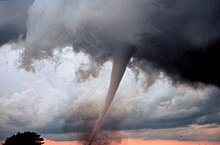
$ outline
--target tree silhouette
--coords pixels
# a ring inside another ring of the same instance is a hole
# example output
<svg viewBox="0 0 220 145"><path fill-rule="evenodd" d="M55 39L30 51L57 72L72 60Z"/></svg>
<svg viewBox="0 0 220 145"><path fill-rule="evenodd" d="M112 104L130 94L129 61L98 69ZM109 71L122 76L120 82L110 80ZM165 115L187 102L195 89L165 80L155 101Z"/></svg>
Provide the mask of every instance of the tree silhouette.
<svg viewBox="0 0 220 145"><path fill-rule="evenodd" d="M43 139L44 138L40 138L40 135L39 135L34 132L26 132L22 133L18 132L17 134L10 137L6 139L6 141L1 145L40 145L44 144Z"/></svg>

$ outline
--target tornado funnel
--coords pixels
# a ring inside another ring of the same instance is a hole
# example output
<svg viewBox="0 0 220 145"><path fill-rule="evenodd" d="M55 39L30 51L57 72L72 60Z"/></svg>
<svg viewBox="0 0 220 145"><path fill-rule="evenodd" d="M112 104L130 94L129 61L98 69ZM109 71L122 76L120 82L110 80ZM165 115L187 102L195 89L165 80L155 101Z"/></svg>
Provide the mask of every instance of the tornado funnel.
<svg viewBox="0 0 220 145"><path fill-rule="evenodd" d="M112 101L113 101L115 95L120 83L126 69L126 67L128 63L134 52L134 49L128 48L130 49L125 49L121 50L121 52L114 53L113 60L113 65L111 75L111 79L107 94L104 106L101 111L99 115L94 128L93 129L92 133L88 142L87 145L92 145L92 143L97 133L100 129L106 117L106 115L110 106Z"/></svg>

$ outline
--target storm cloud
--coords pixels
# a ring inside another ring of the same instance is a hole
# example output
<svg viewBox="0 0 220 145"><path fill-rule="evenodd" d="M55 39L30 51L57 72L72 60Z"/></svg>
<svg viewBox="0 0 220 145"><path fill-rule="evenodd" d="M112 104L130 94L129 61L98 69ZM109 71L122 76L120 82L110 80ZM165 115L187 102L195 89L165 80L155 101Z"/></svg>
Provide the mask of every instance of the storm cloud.
<svg viewBox="0 0 220 145"><path fill-rule="evenodd" d="M24 39L26 35L26 26L28 15L28 9L32 2L32 0L1 0L0 3L0 46L6 43L10 42L14 42L18 40L19 39Z"/></svg>
<svg viewBox="0 0 220 145"><path fill-rule="evenodd" d="M219 61L219 26L219 17L220 7L219 1L215 0L210 1L204 0L195 0L191 2L181 1L156 1L148 0L144 1L140 0L136 1L101 1L97 0L91 3L87 1L62 1L50 2L50 0L42 2L37 0L33 4L30 9L27 29L26 48L24 58L24 66L29 67L33 59L40 59L52 54L55 48L67 45L73 45L75 52L82 51L92 56L96 62L100 63L104 62L116 53L124 53L123 49L128 49L132 47L136 51L133 55L135 64L144 69L145 66L139 65L140 60L146 61L153 64L151 65L167 73L166 74L178 82L183 78L187 81L197 81L219 85L219 72L213 64Z"/></svg>
<svg viewBox="0 0 220 145"><path fill-rule="evenodd" d="M44 59L52 56L55 49L67 46L73 46L73 50L77 52L85 52L93 57L93 61L102 64L116 53L124 53L123 49L134 48L133 61L130 66L138 66L144 70L149 69L148 63L152 67L164 72L176 82L202 82L219 86L219 71L214 64L219 61L219 26L220 2L216 0L209 1L205 0L183 1L179 0L175 1L148 0L126 1L105 1L95 0L92 3L86 0L80 1L79 0L71 1L67 0L63 1L54 1L48 0L44 1L38 0L33 1L29 0L23 0L17 1L10 0L6 1L0 1L1 12L0 31L0 43L3 44L9 41L17 40L20 36L25 39L25 49L22 60L22 66L27 69L30 69L34 60ZM146 62L144 66L142 61Z"/></svg>
<svg viewBox="0 0 220 145"><path fill-rule="evenodd" d="M119 68L120 61L127 57L127 61L132 57L128 65L130 74L134 75L133 82L130 82L126 89L119 90L119 95L122 100L125 108L129 106L125 112L115 111L108 117L104 126L105 129L122 129L125 130L147 128L158 128L181 127L193 124L201 125L206 124L215 124L219 125L219 90L215 86L220 87L220 82L218 64L219 60L220 32L220 0L194 0L190 1L174 0L123 0L119 1L115 0L95 0L92 2L88 0L65 0L61 1L47 0L6 0L0 2L0 45L13 42L20 41L24 42L24 49L19 53L20 67L28 70L32 70L36 69L36 64L42 60L51 60L56 59L56 54L66 51L62 49L69 45L77 55L89 55L90 65L85 71L82 63L75 67L79 70L75 72L77 83L74 87L78 86L83 88L82 95L77 95L73 92L74 99L83 98L87 101L101 100L92 98L88 99L91 94L86 94L84 88L80 85L90 82L95 81L88 86L95 90L104 90L92 86L105 83L101 81L93 83L98 80L94 80L89 79L101 76L102 70L108 61L113 59L115 65ZM78 112L78 108L71 108L74 112L68 112L65 117L70 117L65 122L63 129L65 132L84 131L77 128L81 120L85 120L94 125L100 106L92 106L84 105L91 108L92 113L84 112ZM56 122L54 118L59 119L63 117L59 114L54 116L42 123L42 126L34 126L32 119L18 122L19 116L7 112L0 116L6 120L1 121L2 127L8 121L9 125L16 124L15 128L20 125L30 124L30 128L44 128L48 122L52 123ZM167 87L170 91L163 94L156 94L163 88L159 85L163 81L163 77L177 85ZM17 87L19 94L10 95L18 97L21 96L26 97L26 93L38 91L30 89L22 92ZM13 98L8 95L9 97L4 98L1 103L6 111L11 105L4 102ZM120 122L116 128L113 125L115 120ZM142 84L134 86L134 79ZM129 99L129 94L133 94L136 98ZM137 86L143 90L127 89L128 88L136 88ZM105 92L101 91L97 96L103 96ZM133 118L139 118L136 122L132 122ZM35 110L30 113L30 118L34 114ZM77 100L82 104L87 102ZM127 62L124 62L123 71ZM131 104L139 104L138 107ZM14 106L20 109L20 105ZM151 89L146 91L146 87ZM45 92L41 92L43 97ZM162 120L165 124L160 124ZM53 97L53 88L51 88ZM104 77L104 81L108 80ZM113 107L117 108L117 104ZM21 116L25 114L21 112ZM62 59L57 62L62 62Z"/></svg>

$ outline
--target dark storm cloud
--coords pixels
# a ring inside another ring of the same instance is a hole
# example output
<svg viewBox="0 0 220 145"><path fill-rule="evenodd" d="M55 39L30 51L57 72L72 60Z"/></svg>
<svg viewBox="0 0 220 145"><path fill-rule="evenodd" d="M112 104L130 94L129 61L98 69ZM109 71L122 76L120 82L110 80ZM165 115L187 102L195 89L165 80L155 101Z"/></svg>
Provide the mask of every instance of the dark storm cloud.
<svg viewBox="0 0 220 145"><path fill-rule="evenodd" d="M209 1L205 0L181 1L182 0L158 0L154 1L150 0L124 1L101 1L97 0L92 3L86 0L80 1L70 1L66 0L61 2L48 0L44 1L20 0L18 1L12 0L0 1L0 45L18 39L18 37L27 37L26 42L26 51L24 52L23 65L26 68L30 67L33 60L45 58L49 55L51 56L55 48L73 44L74 50L85 52L93 56L95 61L99 63L103 63L115 53L123 53L122 49L135 48L137 52L132 56L135 58L131 64L136 65L145 70L145 66L140 64L140 60L149 62L153 67L163 71L176 82L201 82L211 84L220 85L219 71L215 65L219 62L220 28L220 2L216 0ZM30 11L28 11L30 5Z"/></svg>
<svg viewBox="0 0 220 145"><path fill-rule="evenodd" d="M158 33L153 34L143 34L146 35L142 37L142 43L138 46L141 52L137 54L137 58L142 59L142 58L152 62L154 67L155 66L164 71L176 81L179 82L179 79L184 78L184 81L199 81L205 83L209 83L214 84L220 86L219 70L215 68L219 61L220 48L220 40L219 33L220 29L219 25L220 21L220 2L215 0L208 1L206 0L194 0L192 1L161 1L160 9L159 7L157 12L151 20L152 25L158 30Z"/></svg>
<svg viewBox="0 0 220 145"><path fill-rule="evenodd" d="M86 0L80 1L73 1L53 2L49 0L45 1L36 0L31 7L29 14L27 35L26 42L26 49L24 53L23 64L22 66L29 69L33 60L45 58L52 55L55 48L69 45L73 45L75 52L83 51L92 56L96 62L101 63L105 62L110 57L116 54L123 55L126 50L131 48L135 49L134 58L132 64L137 66L145 70L146 65L141 65L139 61L147 61L152 67L164 72L176 82L201 82L220 86L219 77L219 71L215 65L219 62L220 26L220 2L216 0L209 1L205 0L184 1L180 0L173 1L167 0L164 1L160 0L153 1L149 0L125 1L101 1L97 0L92 3Z"/></svg>
<svg viewBox="0 0 220 145"><path fill-rule="evenodd" d="M28 15L27 11L29 6L32 2L32 0L1 0L0 3L0 45L2 45L8 42L16 41L20 36L21 38L19 39L23 39L25 37L26 33L26 24Z"/></svg>

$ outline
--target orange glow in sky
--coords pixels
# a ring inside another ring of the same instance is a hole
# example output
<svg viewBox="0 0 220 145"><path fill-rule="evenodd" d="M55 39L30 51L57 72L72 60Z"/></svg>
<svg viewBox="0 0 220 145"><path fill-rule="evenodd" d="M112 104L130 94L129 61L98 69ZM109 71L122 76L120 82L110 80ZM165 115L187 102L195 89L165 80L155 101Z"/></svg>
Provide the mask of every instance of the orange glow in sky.
<svg viewBox="0 0 220 145"><path fill-rule="evenodd" d="M127 140L123 140L119 143L114 143L116 144L112 143L111 145L220 145L220 142L213 142L197 141L184 141L168 140L149 140L133 139L125 139ZM58 142L58 141L45 140L44 143L45 141L44 145L82 145L82 144L76 141L62 141Z"/></svg>

